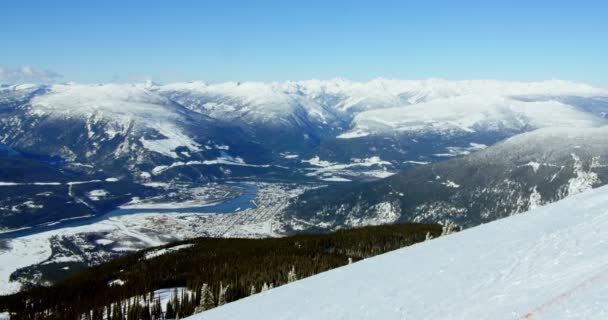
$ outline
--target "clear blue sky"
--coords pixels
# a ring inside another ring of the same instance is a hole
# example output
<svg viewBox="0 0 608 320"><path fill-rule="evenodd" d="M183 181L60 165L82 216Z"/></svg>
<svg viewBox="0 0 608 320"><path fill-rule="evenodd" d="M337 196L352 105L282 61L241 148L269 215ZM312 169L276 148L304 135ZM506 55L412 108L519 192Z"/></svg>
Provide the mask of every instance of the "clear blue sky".
<svg viewBox="0 0 608 320"><path fill-rule="evenodd" d="M196 80L217 81L274 80L345 77L355 80L365 80L377 77L412 79L435 77L451 79L491 78L511 80L569 79L608 87L608 0L576 1L542 0L514 1L428 0L377 1L285 0L148 1L21 0L3 1L0 11L0 67L11 68L26 66L53 70L63 75L63 81L98 82L139 80L147 78L162 82Z"/></svg>

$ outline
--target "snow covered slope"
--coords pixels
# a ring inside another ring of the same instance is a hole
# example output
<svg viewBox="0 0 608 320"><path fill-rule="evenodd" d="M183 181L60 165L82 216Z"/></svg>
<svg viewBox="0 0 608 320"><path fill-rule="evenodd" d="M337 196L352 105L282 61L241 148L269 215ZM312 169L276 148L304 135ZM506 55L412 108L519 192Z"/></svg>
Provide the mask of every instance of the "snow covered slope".
<svg viewBox="0 0 608 320"><path fill-rule="evenodd" d="M386 254L331 271L247 298L189 318L199 319L435 319L608 319L608 237L605 231L608 227L608 187L603 187L518 215Z"/></svg>
<svg viewBox="0 0 608 320"><path fill-rule="evenodd" d="M555 101L541 101L527 102L515 100L499 96L485 96L481 94L476 94L436 100L404 107L400 107L368 111L358 114L353 121L353 131L340 135L340 139L367 135L374 133L382 133L415 131L448 133L452 131L471 132L478 130L494 131L505 130L521 131L546 127L563 126L588 127L596 124L601 121L595 115L579 111L575 107Z"/></svg>
<svg viewBox="0 0 608 320"><path fill-rule="evenodd" d="M177 83L150 88L193 111L237 125L247 132L257 141L263 141L266 147L307 157L318 156L327 161L345 162L352 158L366 158L378 156L400 167L399 163L405 161L430 161L434 154L446 154L449 147L464 147L472 143L488 145L522 132L553 126L584 127L607 124L608 104L608 91L583 84L565 81L511 82L490 80L450 81L437 79L423 80L404 80L376 79L366 82L357 82L341 79L261 83L255 82L209 84L201 82Z"/></svg>
<svg viewBox="0 0 608 320"><path fill-rule="evenodd" d="M527 105L526 102L539 99L548 101L552 97L574 96L583 98L608 96L608 91L582 84L564 81L522 82L509 82L489 80L453 81L435 79L427 80L399 80L377 79L366 82L354 82L342 79L333 79L324 81L316 80L263 83L255 82L210 84L199 82L169 84L156 88L159 92L191 109L219 119L239 119L251 123L273 123L288 122L290 117L297 115L303 116L313 123L319 125L327 125L333 122L348 121L357 116L354 129L367 119L373 120L382 117L387 120L427 121L430 113L435 117L450 118L462 116L462 112L474 113L475 117L490 118L502 115L507 111L523 113L535 120L541 116L552 117L557 115L544 113L545 108L562 107L553 103L546 106ZM423 105L431 101L438 102L433 105ZM421 105L417 108L406 108L413 105ZM427 113L415 112L418 108ZM566 117L560 117L563 121Z"/></svg>
<svg viewBox="0 0 608 320"><path fill-rule="evenodd" d="M478 151L449 160L417 166L400 172L386 179L362 184L347 184L309 191L293 201L286 211L287 220L294 230L317 228L333 230L337 228L400 222L426 222L433 223L449 221L466 228L529 210L608 183L608 126L596 128L545 128L517 135L502 142ZM454 152L469 152L455 149Z"/></svg>
<svg viewBox="0 0 608 320"><path fill-rule="evenodd" d="M88 163L120 159L139 171L146 154L153 153L157 160L145 164L152 168L162 162L216 158L218 154L203 154L214 145L227 145L241 154L231 154L254 162L283 161L277 154L288 152L308 158L318 155L325 160L343 162L356 158L380 157L397 165L405 160L422 161L435 153L444 153L446 147L462 147L473 143L492 144L515 134L539 128L556 126L585 127L607 124L608 104L608 91L582 84L562 81L524 82L507 82L488 80L466 81L427 80L413 81L378 79L362 83L336 79L263 83L256 82L209 84L197 82L162 85L146 84L108 84L94 85L66 84L47 86L0 86L0 142L31 153L58 155L67 160ZM437 136L428 143L420 144L412 140L427 139L431 133ZM268 157L257 159L257 155L268 153ZM55 138L62 140L60 144L54 143Z"/></svg>
<svg viewBox="0 0 608 320"><path fill-rule="evenodd" d="M19 86L5 87L0 90L0 141L20 151L35 154L58 156L70 162L75 162L101 169L112 174L139 177L150 177L150 171L159 166L169 166L177 162L212 160L231 156L251 161L263 161L264 150L236 127L190 110L153 90L153 86L138 84L109 84L95 85L64 84L49 86ZM184 175L203 179L217 175L217 169L203 169L198 173ZM254 149L255 153L245 151Z"/></svg>

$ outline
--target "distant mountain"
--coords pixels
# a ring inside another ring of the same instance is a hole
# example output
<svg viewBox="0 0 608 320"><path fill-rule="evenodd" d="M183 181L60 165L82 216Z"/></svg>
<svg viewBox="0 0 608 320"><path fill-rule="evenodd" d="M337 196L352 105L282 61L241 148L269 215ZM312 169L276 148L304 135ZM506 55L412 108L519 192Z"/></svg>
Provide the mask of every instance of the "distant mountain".
<svg viewBox="0 0 608 320"><path fill-rule="evenodd" d="M516 136L496 145L469 155L447 161L418 166L385 179L374 182L342 185L312 190L295 199L286 212L287 231L329 229L399 222L451 222L466 228L532 209L590 189L608 183L608 126L599 128L547 128Z"/></svg>
<svg viewBox="0 0 608 320"><path fill-rule="evenodd" d="M158 87L158 91L190 109L217 119L229 120L251 134L258 141L264 141L271 149L301 153L305 156L319 155L323 160L345 162L352 158L380 157L401 168L404 161L433 161L436 155L450 155L449 148L467 148L472 144L492 144L512 135L544 127L563 126L585 127L606 124L604 109L607 103L608 92L581 84L562 81L527 83L489 81L447 81L441 80L407 81L378 79L364 83L336 79L325 81L311 81L272 83L236 83L208 84L199 82L174 84Z"/></svg>
<svg viewBox="0 0 608 320"><path fill-rule="evenodd" d="M110 178L131 184L111 204L115 204L145 190L142 183L155 182L193 184L209 181L248 178L290 181L319 181L325 183L375 180L421 164L432 163L477 152L507 138L537 129L554 127L591 128L607 125L608 91L580 84L561 81L526 83L490 81L447 81L441 80L407 81L378 79L363 83L336 79L324 81L207 84L200 82L160 85L152 83L84 85L74 83L51 85L0 85L0 156L21 155L19 166L32 168L27 179L32 195L12 183L22 181L13 174L5 179L3 217L18 217L13 213L25 210L38 217L0 223L0 227L19 227L27 225L26 221L49 222L62 215L33 208L41 206L60 212L57 206L43 203L32 183L42 182L33 175L58 175L58 181L103 180ZM321 219L333 227L365 222L342 222L341 214ZM71 205L73 199L63 189L59 204ZM571 166L572 159L564 157L553 164ZM103 206L103 210L81 210L86 214L107 210L113 206ZM328 199L328 206L342 199L341 195ZM377 203L396 203L392 197ZM3 160L12 163L5 168L15 167L15 159ZM323 210L315 207L312 215ZM549 194L542 199L557 198ZM37 203L28 207L22 204Z"/></svg>
<svg viewBox="0 0 608 320"><path fill-rule="evenodd" d="M22 152L58 156L68 162L90 167L94 170L102 170L108 174L127 177L138 180L149 180L160 174L172 179L203 180L224 175L218 167L208 168L219 161L235 165L254 164L267 161L265 148L253 142L238 128L192 111L140 85L76 85L72 84L47 87L32 87L4 90L4 103L0 109L0 135L2 143ZM197 167L175 173L174 169L188 163Z"/></svg>
<svg viewBox="0 0 608 320"><path fill-rule="evenodd" d="M205 180L272 171L279 175L285 174L275 167L267 170L271 165L298 166L299 161L285 161L288 154L306 160L318 155L321 160L346 163L355 158L379 157L398 169L409 166L407 161L434 161L468 152L522 132L553 126L586 127L607 124L608 92L580 84L558 81L523 83L488 81L406 81L378 79L364 83L341 80L270 83L179 83L160 86L152 83L88 85L70 84L47 86L24 85L0 87L0 142L22 152L55 156L114 174L142 180L151 179Z"/></svg>

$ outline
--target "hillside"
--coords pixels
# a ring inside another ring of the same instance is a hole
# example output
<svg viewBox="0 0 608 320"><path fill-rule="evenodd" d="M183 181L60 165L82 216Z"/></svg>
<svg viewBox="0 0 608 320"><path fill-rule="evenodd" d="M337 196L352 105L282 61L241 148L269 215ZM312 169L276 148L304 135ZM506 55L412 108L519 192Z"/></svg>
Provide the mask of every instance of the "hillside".
<svg viewBox="0 0 608 320"><path fill-rule="evenodd" d="M292 230L331 229L342 227L399 222L433 222L448 221L465 227L469 227L488 222L559 200L565 197L608 183L608 126L597 128L546 128L518 135L483 150L450 160L417 166L382 180L367 183L347 184L309 191L293 200L291 206L286 209L286 222Z"/></svg>
<svg viewBox="0 0 608 320"><path fill-rule="evenodd" d="M515 216L385 254L287 285L189 318L209 320L220 319L495 319L605 319L608 315L608 275L605 268L608 255L607 237L604 231L608 226L608 187L603 187Z"/></svg>
<svg viewBox="0 0 608 320"><path fill-rule="evenodd" d="M346 230L328 234L302 235L280 238L252 239L223 239L201 238L184 241L131 254L104 264L78 272L52 287L35 287L10 296L0 297L0 313L8 310L15 315L13 319L82 319L79 315L91 310L95 320L99 319L100 311L112 312L112 320L123 320L123 315L129 314L128 319L150 319L150 314L157 316L160 309L153 309L158 302L158 296L149 294L158 291L172 292L174 288L184 288L189 292L186 297L176 297L170 308L164 300L162 310L175 309L182 317L192 314L205 293L203 288L210 289L213 296L204 304L206 309L245 297L283 284L356 261L423 241L429 236L439 236L444 232L439 225L405 224ZM123 303L128 299L139 301L144 308L134 308ZM223 302L218 293L222 287L229 288L223 295ZM80 297L76 302L72 297ZM175 316L165 315L169 319Z"/></svg>

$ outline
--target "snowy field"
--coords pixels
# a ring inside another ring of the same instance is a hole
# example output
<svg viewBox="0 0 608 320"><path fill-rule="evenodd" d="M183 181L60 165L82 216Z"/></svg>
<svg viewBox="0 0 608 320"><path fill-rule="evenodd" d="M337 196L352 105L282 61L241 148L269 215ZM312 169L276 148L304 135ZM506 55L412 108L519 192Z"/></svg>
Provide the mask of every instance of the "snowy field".
<svg viewBox="0 0 608 320"><path fill-rule="evenodd" d="M608 319L608 187L602 187L535 210L395 251L298 281L191 317L192 319L446 319Z"/></svg>

